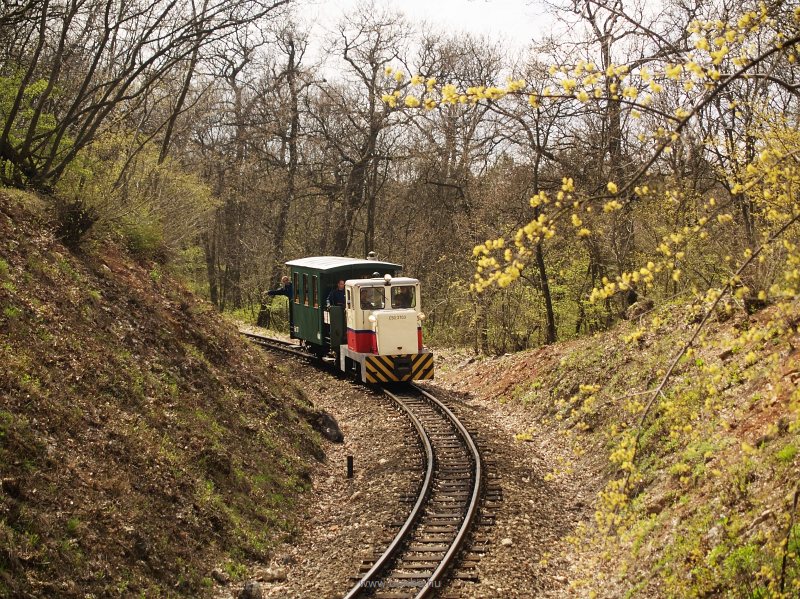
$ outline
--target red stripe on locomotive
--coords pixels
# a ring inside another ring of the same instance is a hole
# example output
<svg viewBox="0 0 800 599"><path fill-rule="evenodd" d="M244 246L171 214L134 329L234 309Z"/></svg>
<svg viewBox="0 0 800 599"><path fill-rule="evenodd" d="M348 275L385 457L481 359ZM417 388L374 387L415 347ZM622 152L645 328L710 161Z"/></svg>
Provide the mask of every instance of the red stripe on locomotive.
<svg viewBox="0 0 800 599"><path fill-rule="evenodd" d="M377 354L377 338L374 331L358 331L348 328L347 331L347 344L349 350L361 353L368 353Z"/></svg>

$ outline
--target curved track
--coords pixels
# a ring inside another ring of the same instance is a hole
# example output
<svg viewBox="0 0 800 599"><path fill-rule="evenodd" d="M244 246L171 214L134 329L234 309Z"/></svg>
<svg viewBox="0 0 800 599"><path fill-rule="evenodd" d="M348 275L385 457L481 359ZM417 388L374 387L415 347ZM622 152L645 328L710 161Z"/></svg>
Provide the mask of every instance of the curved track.
<svg viewBox="0 0 800 599"><path fill-rule="evenodd" d="M421 598L429 596L442 586L445 577L463 548L476 516L482 484L481 458L476 445L467 430L446 406L427 392L413 385L382 388L408 415L419 434L424 451L426 470L414 507L393 541L346 596L346 599L371 595L380 598Z"/></svg>
<svg viewBox="0 0 800 599"><path fill-rule="evenodd" d="M263 347L273 349L292 354L309 359L315 357L308 352L304 351L300 345L292 342L264 336L262 335L240 331L241 334L252 342Z"/></svg>
<svg viewBox="0 0 800 599"><path fill-rule="evenodd" d="M430 596L442 587L445 578L466 546L466 541L476 519L483 484L483 473L480 453L468 430L445 405L429 393L411 383L380 387L393 400L411 421L417 432L422 449L425 473L412 509L399 531L384 552L379 555L344 599L371 596L381 599L419 599ZM250 333L241 333L252 341L265 347L310 359L314 357L295 344Z"/></svg>

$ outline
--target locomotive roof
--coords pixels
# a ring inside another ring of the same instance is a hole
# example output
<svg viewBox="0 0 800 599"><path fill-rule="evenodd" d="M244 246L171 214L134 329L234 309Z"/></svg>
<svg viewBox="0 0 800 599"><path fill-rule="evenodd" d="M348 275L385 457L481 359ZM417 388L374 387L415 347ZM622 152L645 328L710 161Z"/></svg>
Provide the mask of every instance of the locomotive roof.
<svg viewBox="0 0 800 599"><path fill-rule="evenodd" d="M370 267L384 269L399 269L403 267L398 264L380 261L337 256L319 256L298 259L286 262L286 266L308 268L323 271L334 272L338 270L346 270L356 267Z"/></svg>
<svg viewBox="0 0 800 599"><path fill-rule="evenodd" d="M371 286L386 286L386 281L382 278L358 279L347 281L355 287ZM407 277L392 277L391 282L392 285L410 285L419 283L418 279Z"/></svg>

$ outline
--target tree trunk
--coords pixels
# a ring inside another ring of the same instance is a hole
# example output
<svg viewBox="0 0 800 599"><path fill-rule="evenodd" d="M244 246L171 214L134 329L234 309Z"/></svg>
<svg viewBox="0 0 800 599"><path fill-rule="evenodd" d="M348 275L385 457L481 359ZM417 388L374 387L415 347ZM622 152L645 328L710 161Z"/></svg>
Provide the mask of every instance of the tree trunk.
<svg viewBox="0 0 800 599"><path fill-rule="evenodd" d="M549 283L542 251L541 242L536 244L536 261L539 272L542 293L545 301L546 317L545 344L553 344L556 340L556 326L551 294Z"/></svg>

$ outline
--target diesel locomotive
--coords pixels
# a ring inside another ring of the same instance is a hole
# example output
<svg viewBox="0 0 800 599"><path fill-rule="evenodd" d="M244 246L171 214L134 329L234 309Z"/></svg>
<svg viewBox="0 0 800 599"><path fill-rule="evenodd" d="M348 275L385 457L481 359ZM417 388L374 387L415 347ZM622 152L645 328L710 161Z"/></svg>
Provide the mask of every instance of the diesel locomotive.
<svg viewBox="0 0 800 599"><path fill-rule="evenodd" d="M296 339L310 352L322 358L332 357L340 370L354 373L365 383L380 383L432 379L434 372L433 354L422 345L422 322L425 317L421 309L420 285L417 279L398 276L402 265L377 260L330 256L304 258L287 262L293 289L290 309L292 313L291 338ZM344 280L345 305L326 305L326 299L339 280Z"/></svg>

